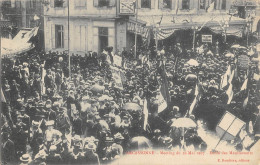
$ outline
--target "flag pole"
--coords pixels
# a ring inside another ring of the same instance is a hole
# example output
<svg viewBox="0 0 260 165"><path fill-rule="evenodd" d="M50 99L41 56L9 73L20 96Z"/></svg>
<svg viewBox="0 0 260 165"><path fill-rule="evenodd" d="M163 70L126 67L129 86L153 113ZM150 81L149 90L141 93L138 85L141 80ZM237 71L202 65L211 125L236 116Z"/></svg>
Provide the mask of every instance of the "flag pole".
<svg viewBox="0 0 260 165"><path fill-rule="evenodd" d="M222 135L214 149L215 151L220 142L224 137L231 126L237 118L236 116L229 126L225 131L223 135Z"/></svg>
<svg viewBox="0 0 260 165"><path fill-rule="evenodd" d="M136 59L137 55L137 28L138 14L138 0L136 0L135 4L136 2L135 7L136 5L136 17L135 30L135 48L134 46L135 50L134 53L136 54L134 54Z"/></svg>
<svg viewBox="0 0 260 165"><path fill-rule="evenodd" d="M70 15L69 11L69 7L70 3L69 5L69 0L67 0L68 10L68 58L69 72L69 78L71 78L71 67L70 52L70 16L69 13Z"/></svg>

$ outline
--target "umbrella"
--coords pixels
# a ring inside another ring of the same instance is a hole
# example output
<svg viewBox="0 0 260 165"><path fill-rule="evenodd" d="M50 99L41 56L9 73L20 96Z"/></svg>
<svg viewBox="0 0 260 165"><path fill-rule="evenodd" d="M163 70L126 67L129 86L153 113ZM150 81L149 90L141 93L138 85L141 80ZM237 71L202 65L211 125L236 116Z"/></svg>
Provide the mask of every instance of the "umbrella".
<svg viewBox="0 0 260 165"><path fill-rule="evenodd" d="M152 147L152 144L150 140L143 136L139 136L132 138L129 143L129 147L132 151L133 150L148 149Z"/></svg>
<svg viewBox="0 0 260 165"><path fill-rule="evenodd" d="M234 44L236 45L232 45L231 48L236 48L234 49L240 48L240 45L238 44Z"/></svg>
<svg viewBox="0 0 260 165"><path fill-rule="evenodd" d="M192 59L191 59L186 63L189 64L191 66L199 66L199 64L196 60Z"/></svg>
<svg viewBox="0 0 260 165"><path fill-rule="evenodd" d="M246 47L242 46L240 46L239 49L248 49Z"/></svg>
<svg viewBox="0 0 260 165"><path fill-rule="evenodd" d="M182 128L195 128L197 125L192 119L188 118L179 118L173 122L171 126L171 127Z"/></svg>
<svg viewBox="0 0 260 165"><path fill-rule="evenodd" d="M99 100L97 101L106 101L104 100L112 101L113 99L114 98L107 95L103 95L97 99Z"/></svg>
<svg viewBox="0 0 260 165"><path fill-rule="evenodd" d="M227 57L234 58L234 54L230 53L228 53L224 56Z"/></svg>
<svg viewBox="0 0 260 165"><path fill-rule="evenodd" d="M97 92L98 93L102 93L105 89L105 87L103 86L101 86L97 84L96 84L91 87L91 91Z"/></svg>
<svg viewBox="0 0 260 165"><path fill-rule="evenodd" d="M197 76L194 74L188 74L185 78L186 81L193 81L197 79Z"/></svg>
<svg viewBox="0 0 260 165"><path fill-rule="evenodd" d="M127 103L123 105L122 109L127 110L136 111L140 111L143 109L136 103L135 103L129 102L131 103Z"/></svg>

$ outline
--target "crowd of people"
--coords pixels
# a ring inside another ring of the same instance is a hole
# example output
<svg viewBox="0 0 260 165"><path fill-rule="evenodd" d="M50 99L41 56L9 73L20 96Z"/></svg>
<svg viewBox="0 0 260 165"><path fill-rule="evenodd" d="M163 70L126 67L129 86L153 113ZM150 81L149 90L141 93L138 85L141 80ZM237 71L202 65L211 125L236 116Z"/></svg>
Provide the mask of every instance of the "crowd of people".
<svg viewBox="0 0 260 165"><path fill-rule="evenodd" d="M156 53L153 49L139 51L138 57L134 57L129 51L117 52L122 58L122 66L117 66L122 72L122 78L123 89L118 88L111 72L110 65L114 65L113 47L107 47L102 53L90 52L83 56L72 54L70 58L70 70L68 66L68 54L64 52L45 52L31 51L12 58L3 58L2 63L2 87L4 98L2 105L2 126L1 130L2 142L2 158L3 164L13 163L30 164L94 164L107 163L122 156L128 151L152 148L158 148L166 150L182 149L187 148L202 151L207 150L207 143L197 134L197 127L190 128L185 131L185 137L172 128L173 123L179 118L188 118L196 123L198 120L203 121L209 130L213 131L226 109L247 123L245 130L247 136L253 139L251 145L258 140L255 134L258 128L256 123L259 112L259 107L257 83L255 76L258 72L258 62L253 60L256 53L250 54L251 63L244 68L238 67L237 56L248 53L249 49L231 48L223 53L218 53L218 47L211 48L206 44L199 47L194 51L182 49L178 43L173 48L163 48ZM229 86L223 86L223 76L229 68L236 73L232 81L234 94L231 102L227 103L230 97L226 91ZM166 87L168 92L167 107L162 112L158 113L159 105L157 101L162 86ZM250 149L250 145L243 145L244 138L237 136L236 140L232 142L237 150ZM145 100L147 100L148 110L148 120L144 114ZM240 90L247 78L248 80L247 87ZM195 98L197 98L196 106L190 108ZM229 56L225 54L232 54L235 56ZM149 123L144 127L145 121Z"/></svg>

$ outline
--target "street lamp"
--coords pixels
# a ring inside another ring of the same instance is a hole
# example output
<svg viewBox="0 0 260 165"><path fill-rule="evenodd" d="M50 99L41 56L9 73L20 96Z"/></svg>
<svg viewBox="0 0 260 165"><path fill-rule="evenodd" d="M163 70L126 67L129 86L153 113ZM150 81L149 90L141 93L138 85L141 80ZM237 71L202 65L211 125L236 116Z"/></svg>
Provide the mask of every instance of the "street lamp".
<svg viewBox="0 0 260 165"><path fill-rule="evenodd" d="M227 36L227 29L229 26L229 22L227 21L225 21L223 26L225 31L225 39L224 40L226 44Z"/></svg>
<svg viewBox="0 0 260 165"><path fill-rule="evenodd" d="M198 30L198 26L192 26L193 32L193 51L195 51L195 45L196 31Z"/></svg>

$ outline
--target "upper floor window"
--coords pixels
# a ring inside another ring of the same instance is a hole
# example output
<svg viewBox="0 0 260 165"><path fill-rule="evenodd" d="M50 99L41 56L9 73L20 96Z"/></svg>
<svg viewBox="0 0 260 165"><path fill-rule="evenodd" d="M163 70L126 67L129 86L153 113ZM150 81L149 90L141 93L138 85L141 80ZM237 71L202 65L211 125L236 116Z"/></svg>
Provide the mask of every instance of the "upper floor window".
<svg viewBox="0 0 260 165"><path fill-rule="evenodd" d="M182 9L190 9L190 0L182 0Z"/></svg>
<svg viewBox="0 0 260 165"><path fill-rule="evenodd" d="M64 48L64 29L63 25L55 25L55 48Z"/></svg>
<svg viewBox="0 0 260 165"><path fill-rule="evenodd" d="M54 0L54 7L63 7L64 0Z"/></svg>
<svg viewBox="0 0 260 165"><path fill-rule="evenodd" d="M86 1L88 0L74 0L75 4L75 7L85 7L86 5Z"/></svg>
<svg viewBox="0 0 260 165"><path fill-rule="evenodd" d="M108 6L109 4L109 0L98 0L98 5L99 7Z"/></svg>
<svg viewBox="0 0 260 165"><path fill-rule="evenodd" d="M27 3L29 3L28 6L29 4L29 8L35 9L36 7L36 0L31 0Z"/></svg>
<svg viewBox="0 0 260 165"><path fill-rule="evenodd" d="M151 0L141 0L141 8L151 8Z"/></svg>
<svg viewBox="0 0 260 165"><path fill-rule="evenodd" d="M19 0L15 0L15 8L21 8L21 1Z"/></svg>
<svg viewBox="0 0 260 165"><path fill-rule="evenodd" d="M221 6L221 10L226 10L226 0L222 0Z"/></svg>
<svg viewBox="0 0 260 165"><path fill-rule="evenodd" d="M115 4L116 0L94 0L94 6L97 7L111 7L115 6L116 2Z"/></svg>
<svg viewBox="0 0 260 165"><path fill-rule="evenodd" d="M165 8L163 9L171 9L172 0L159 0L159 8L161 9Z"/></svg>
<svg viewBox="0 0 260 165"><path fill-rule="evenodd" d="M200 0L200 9L205 9L206 5L206 0Z"/></svg>

